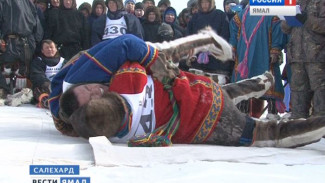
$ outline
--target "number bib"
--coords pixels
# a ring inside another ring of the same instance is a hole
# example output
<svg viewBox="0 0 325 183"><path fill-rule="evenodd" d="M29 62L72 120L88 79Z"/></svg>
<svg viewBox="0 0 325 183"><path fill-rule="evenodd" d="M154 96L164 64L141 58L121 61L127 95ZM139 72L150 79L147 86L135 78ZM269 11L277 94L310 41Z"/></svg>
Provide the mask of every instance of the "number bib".
<svg viewBox="0 0 325 183"><path fill-rule="evenodd" d="M142 135L153 132L155 128L156 123L154 109L154 87L153 80L151 76L148 76L148 81L142 92L137 94L121 94L127 101L130 105L132 110L132 123L128 133L123 137L122 138L114 137L109 138L110 141L116 143L125 143L131 138L135 136Z"/></svg>
<svg viewBox="0 0 325 183"><path fill-rule="evenodd" d="M112 20L107 17L105 28L104 34L103 36L103 40L108 39L110 39L115 38L124 34L126 34L127 27L126 22L124 17L122 16L121 18L116 20Z"/></svg>
<svg viewBox="0 0 325 183"><path fill-rule="evenodd" d="M45 74L47 78L51 81L52 81L53 77L59 72L63 65L64 60L65 59L61 57L61 58L58 64L54 66L50 67L52 66L46 66L46 69Z"/></svg>

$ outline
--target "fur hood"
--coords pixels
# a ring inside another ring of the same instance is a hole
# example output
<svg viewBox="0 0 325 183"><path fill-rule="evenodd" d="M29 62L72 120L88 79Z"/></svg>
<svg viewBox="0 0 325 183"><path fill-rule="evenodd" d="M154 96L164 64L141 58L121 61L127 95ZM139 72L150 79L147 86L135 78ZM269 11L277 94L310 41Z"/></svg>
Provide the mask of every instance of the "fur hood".
<svg viewBox="0 0 325 183"><path fill-rule="evenodd" d="M86 2L83 3L79 6L78 11L87 10L89 15L91 14L92 10L92 8L90 4Z"/></svg>
<svg viewBox="0 0 325 183"><path fill-rule="evenodd" d="M122 0L106 0L105 3L105 4L107 7L108 11L110 11L108 7L108 3L109 1L113 1L117 3L117 11L125 10L124 9L124 5Z"/></svg>
<svg viewBox="0 0 325 183"><path fill-rule="evenodd" d="M104 15L106 13L107 9L106 5L105 4L104 0L94 0L92 4L92 15L93 15L97 14L95 13L96 11L96 7L98 4L102 5L104 10L103 13Z"/></svg>
<svg viewBox="0 0 325 183"><path fill-rule="evenodd" d="M156 22L161 22L161 17L160 12L158 8L159 7L153 6L148 6L146 10L144 16L145 19L148 20L149 13L151 12L155 13L156 16L155 21Z"/></svg>
<svg viewBox="0 0 325 183"><path fill-rule="evenodd" d="M175 23L175 22L177 19L177 15L176 10L172 7L168 7L165 11L164 13L163 20L165 23L165 18L166 14L171 12L172 13L175 15L175 19L173 23L171 24Z"/></svg>
<svg viewBox="0 0 325 183"><path fill-rule="evenodd" d="M70 9L77 9L77 7L76 0L72 0L72 8ZM66 9L64 6L63 0L60 0L60 8L62 9Z"/></svg>
<svg viewBox="0 0 325 183"><path fill-rule="evenodd" d="M210 12L215 9L216 9L215 2L215 0L208 0L210 3L210 8L208 12ZM198 0L198 3L199 11L202 12L202 9L201 4L202 0Z"/></svg>

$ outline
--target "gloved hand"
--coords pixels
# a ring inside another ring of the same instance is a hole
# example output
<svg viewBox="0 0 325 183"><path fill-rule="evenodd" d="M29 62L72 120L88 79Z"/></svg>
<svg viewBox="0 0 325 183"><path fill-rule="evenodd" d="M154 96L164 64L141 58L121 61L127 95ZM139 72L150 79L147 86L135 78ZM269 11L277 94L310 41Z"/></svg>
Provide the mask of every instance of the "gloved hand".
<svg viewBox="0 0 325 183"><path fill-rule="evenodd" d="M271 53L270 56L270 63L272 64L276 63L280 61L280 54L276 53Z"/></svg>

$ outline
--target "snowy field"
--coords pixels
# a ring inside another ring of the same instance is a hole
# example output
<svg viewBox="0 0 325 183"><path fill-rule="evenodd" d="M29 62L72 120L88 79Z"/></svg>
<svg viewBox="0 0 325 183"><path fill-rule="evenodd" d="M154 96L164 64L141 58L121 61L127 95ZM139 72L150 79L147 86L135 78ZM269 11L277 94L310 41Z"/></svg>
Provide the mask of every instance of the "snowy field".
<svg viewBox="0 0 325 183"><path fill-rule="evenodd" d="M150 182L155 183L164 182L168 183L173 182L179 183L184 182L219 182L280 183L325 183L325 139L317 143L303 147L294 149L259 148L241 147L230 147L203 145L175 145L171 147L159 148L130 148L120 144L111 144L103 137L94 138L89 141L81 138L74 138L61 135L55 128L48 110L38 109L31 105L25 105L20 107L12 107L4 106L0 107L0 157L1 165L0 183L24 183L33 182L33 176L29 174L29 165L80 165L80 177L90 177L92 183L117 183ZM44 177L44 180L52 177ZM42 181L46 183L50 181Z"/></svg>

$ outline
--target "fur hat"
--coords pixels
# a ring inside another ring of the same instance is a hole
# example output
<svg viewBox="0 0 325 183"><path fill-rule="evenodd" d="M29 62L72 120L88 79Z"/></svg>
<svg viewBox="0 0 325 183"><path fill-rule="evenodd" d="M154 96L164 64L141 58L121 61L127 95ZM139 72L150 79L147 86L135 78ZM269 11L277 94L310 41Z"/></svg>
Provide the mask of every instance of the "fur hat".
<svg viewBox="0 0 325 183"><path fill-rule="evenodd" d="M93 99L86 104L82 106L75 110L69 119L69 123L72 125L74 130L82 137L87 138L94 136L102 136L111 137L115 135L120 127L126 114L124 106L127 105L122 97L116 93L113 92L106 94L106 97L99 99Z"/></svg>
<svg viewBox="0 0 325 183"><path fill-rule="evenodd" d="M148 19L150 11L151 12L155 13L156 16L155 21L160 22L161 22L161 18L159 8L155 6L150 6L146 8L144 15L145 19L149 20Z"/></svg>
<svg viewBox="0 0 325 183"><path fill-rule="evenodd" d="M171 26L172 25L170 25L166 23L162 23L159 27L158 30L158 34L161 36L171 36L169 35L173 36L174 32Z"/></svg>
<svg viewBox="0 0 325 183"><path fill-rule="evenodd" d="M144 7L144 6L142 2L139 2L135 4L135 10L138 9L142 9L143 11Z"/></svg>
<svg viewBox="0 0 325 183"><path fill-rule="evenodd" d="M171 6L171 4L169 0L161 0L159 1L157 6L159 7L163 5L165 5L167 7Z"/></svg>

